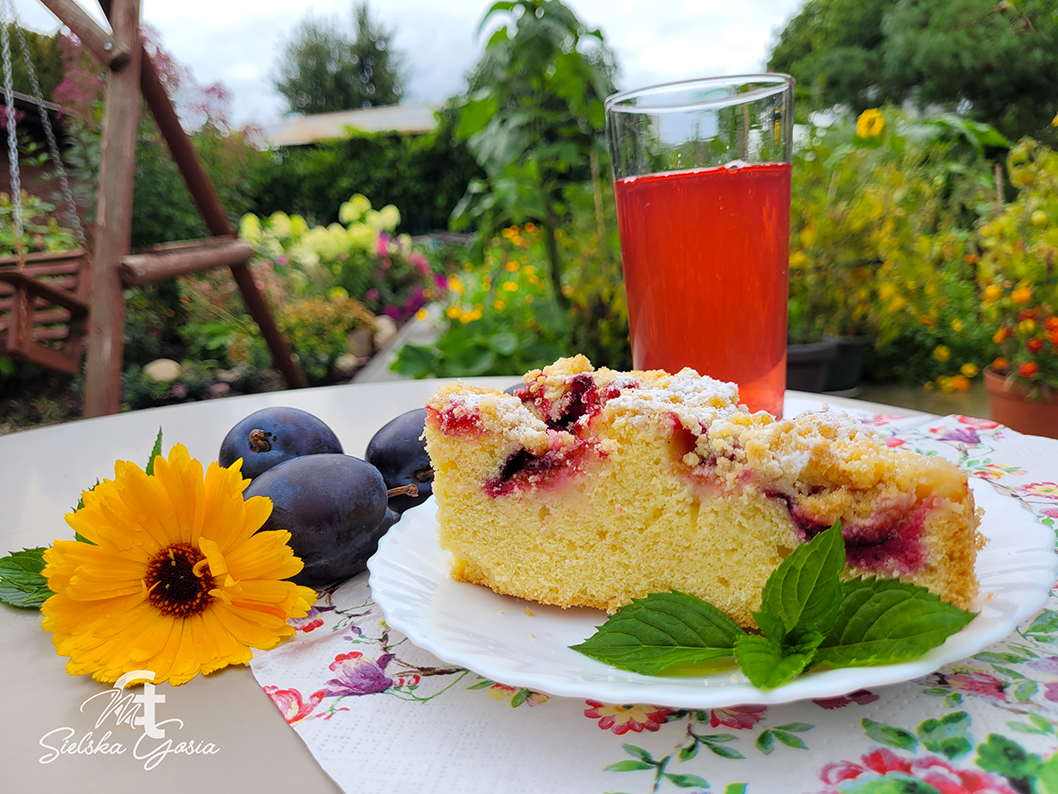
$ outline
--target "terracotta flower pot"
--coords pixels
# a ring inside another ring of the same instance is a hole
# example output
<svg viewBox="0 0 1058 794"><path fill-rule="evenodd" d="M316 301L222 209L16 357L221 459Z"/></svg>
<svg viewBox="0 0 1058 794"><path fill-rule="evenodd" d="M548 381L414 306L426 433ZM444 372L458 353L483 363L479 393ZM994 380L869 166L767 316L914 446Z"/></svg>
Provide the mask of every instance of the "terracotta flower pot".
<svg viewBox="0 0 1058 794"><path fill-rule="evenodd" d="M1019 432L1052 438L1058 438L1058 394L1052 394L1049 400L1033 400L1028 397L1026 388L1015 382L1008 384L1006 376L999 374L989 367L984 370L984 383L989 396L991 418Z"/></svg>

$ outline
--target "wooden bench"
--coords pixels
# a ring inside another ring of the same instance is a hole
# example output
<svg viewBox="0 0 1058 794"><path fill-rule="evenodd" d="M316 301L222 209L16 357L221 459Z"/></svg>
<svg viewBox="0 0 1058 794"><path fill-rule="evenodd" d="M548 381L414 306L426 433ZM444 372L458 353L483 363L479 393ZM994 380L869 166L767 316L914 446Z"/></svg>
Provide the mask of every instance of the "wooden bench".
<svg viewBox="0 0 1058 794"><path fill-rule="evenodd" d="M69 374L79 371L84 349L84 341L89 305L86 299L88 256L82 248L68 251L33 253L24 257L10 256L0 257L0 354L30 361Z"/></svg>

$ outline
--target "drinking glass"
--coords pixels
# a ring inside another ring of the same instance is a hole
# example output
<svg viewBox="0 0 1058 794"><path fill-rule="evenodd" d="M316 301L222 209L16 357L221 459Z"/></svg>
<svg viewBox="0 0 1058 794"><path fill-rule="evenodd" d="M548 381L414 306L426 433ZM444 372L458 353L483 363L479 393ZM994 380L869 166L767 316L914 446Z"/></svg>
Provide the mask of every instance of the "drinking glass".
<svg viewBox="0 0 1058 794"><path fill-rule="evenodd" d="M665 84L611 95L605 102L614 182L634 367L675 372L686 366L708 376L738 384L742 403L781 416L785 388L793 81L788 75L759 74L708 78Z"/></svg>

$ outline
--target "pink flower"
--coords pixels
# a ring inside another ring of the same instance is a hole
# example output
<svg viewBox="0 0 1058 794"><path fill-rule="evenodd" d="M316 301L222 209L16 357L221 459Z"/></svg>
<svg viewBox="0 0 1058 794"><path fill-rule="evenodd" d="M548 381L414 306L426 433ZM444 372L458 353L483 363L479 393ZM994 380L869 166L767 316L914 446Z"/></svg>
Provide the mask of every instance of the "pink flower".
<svg viewBox="0 0 1058 794"><path fill-rule="evenodd" d="M922 782L943 794L1015 794L1015 790L1009 787L1003 779L976 770L958 769L942 758L933 755L921 758L903 759L890 750L883 748L861 756L860 762L842 761L824 766L818 773L820 778L829 787L820 794L835 794L839 792L853 792L862 787L873 788L872 784L891 775L894 783L903 783L906 787L908 777ZM850 781L858 781L860 785L842 785Z"/></svg>
<svg viewBox="0 0 1058 794"><path fill-rule="evenodd" d="M906 442L902 439L894 437L890 437L885 440L886 445L891 448L893 448L904 445Z"/></svg>
<svg viewBox="0 0 1058 794"><path fill-rule="evenodd" d="M389 253L389 248L390 238L384 232L380 232L377 239L376 254L379 257L386 257ZM388 263L384 266L389 267Z"/></svg>
<svg viewBox="0 0 1058 794"><path fill-rule="evenodd" d="M1045 497L1046 498L1058 499L1058 483L1050 482L1038 482L1019 487L1018 491L1025 494Z"/></svg>
<svg viewBox="0 0 1058 794"><path fill-rule="evenodd" d="M365 294L365 298L370 301L377 301L380 296L379 290L375 288L370 288Z"/></svg>
<svg viewBox="0 0 1058 794"><path fill-rule="evenodd" d="M766 706L748 705L712 710L710 718L710 726L715 728L721 725L736 729L748 729L761 721L766 710Z"/></svg>
<svg viewBox="0 0 1058 794"><path fill-rule="evenodd" d="M1058 519L1058 508L1045 508L1041 510L1042 514L1049 517Z"/></svg>
<svg viewBox="0 0 1058 794"><path fill-rule="evenodd" d="M409 256L409 262L418 268L423 275L428 275L430 271L429 263L421 253L414 251Z"/></svg>
<svg viewBox="0 0 1058 794"><path fill-rule="evenodd" d="M843 708L855 702L859 705L864 705L878 700L879 696L867 690L858 690L848 695L823 699L816 699L812 701L822 708L829 710Z"/></svg>
<svg viewBox="0 0 1058 794"><path fill-rule="evenodd" d="M324 697L323 691L318 691L312 694L307 702L303 700L301 693L296 689L280 689L274 686L264 686L264 692L268 695L289 724L292 725L307 718Z"/></svg>
<svg viewBox="0 0 1058 794"><path fill-rule="evenodd" d="M992 420L983 419L958 415L955 417L960 423L979 429L995 429L1001 426L999 423Z"/></svg>
<svg viewBox="0 0 1058 794"><path fill-rule="evenodd" d="M1002 701L1006 699L1004 692L1005 684L993 676L984 672L970 670L970 671L944 676L948 683L961 690L977 695Z"/></svg>
<svg viewBox="0 0 1058 794"><path fill-rule="evenodd" d="M622 735L630 731L639 733L644 730L657 731L661 724L665 723L672 709L645 705L618 705L606 704L592 700L586 700L587 705L592 707L583 711L586 717L598 720L598 727L602 730L608 730L617 735Z"/></svg>

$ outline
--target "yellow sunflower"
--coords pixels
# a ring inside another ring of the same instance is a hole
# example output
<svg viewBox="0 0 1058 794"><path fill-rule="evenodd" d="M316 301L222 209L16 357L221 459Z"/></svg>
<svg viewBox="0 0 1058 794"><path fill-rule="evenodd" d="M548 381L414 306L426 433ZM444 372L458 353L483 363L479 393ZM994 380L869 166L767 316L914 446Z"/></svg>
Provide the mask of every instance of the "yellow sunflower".
<svg viewBox="0 0 1058 794"><path fill-rule="evenodd" d="M44 575L53 594L42 606L44 630L51 631L58 655L71 657L65 669L72 675L91 673L98 681L111 682L130 670L153 670L156 684L167 680L174 686L231 664L245 664L252 658L251 648L268 649L295 632L287 620L304 616L315 601L315 591L283 580L297 574L304 566L287 545L289 531L257 532L271 512L271 501L261 496L244 500L240 460L227 469L212 462L205 473L183 445L175 445L168 459L156 457L152 476L131 462L117 461L114 480L105 480L83 496L84 506L65 519L87 542L58 540L44 554Z"/></svg>
<svg viewBox="0 0 1058 794"><path fill-rule="evenodd" d="M879 109L867 109L861 113L857 120L857 136L861 138L870 138L881 134L885 124L883 116Z"/></svg>

